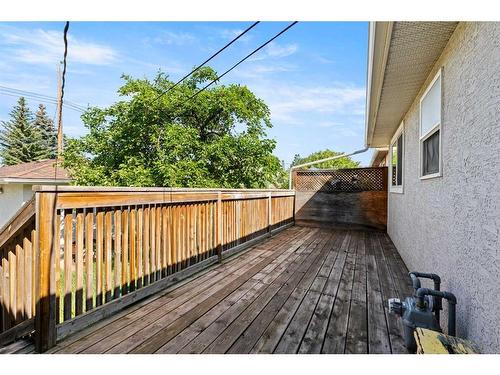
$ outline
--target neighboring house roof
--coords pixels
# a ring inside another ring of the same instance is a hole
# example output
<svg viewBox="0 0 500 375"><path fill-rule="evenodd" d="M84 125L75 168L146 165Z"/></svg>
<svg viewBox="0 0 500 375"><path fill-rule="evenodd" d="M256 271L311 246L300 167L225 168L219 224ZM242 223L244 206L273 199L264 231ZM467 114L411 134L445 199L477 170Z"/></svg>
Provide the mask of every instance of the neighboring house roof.
<svg viewBox="0 0 500 375"><path fill-rule="evenodd" d="M69 174L65 169L60 166L56 166L56 159L46 159L37 161L24 163L13 165L0 167L0 183L39 183L41 182L46 183L57 181L57 183L67 183L71 181Z"/></svg>
<svg viewBox="0 0 500 375"><path fill-rule="evenodd" d="M370 25L369 38L367 104L366 135L366 142L368 147L383 147L388 145L392 136L405 115L444 49L455 29L458 23L454 22L372 22Z"/></svg>

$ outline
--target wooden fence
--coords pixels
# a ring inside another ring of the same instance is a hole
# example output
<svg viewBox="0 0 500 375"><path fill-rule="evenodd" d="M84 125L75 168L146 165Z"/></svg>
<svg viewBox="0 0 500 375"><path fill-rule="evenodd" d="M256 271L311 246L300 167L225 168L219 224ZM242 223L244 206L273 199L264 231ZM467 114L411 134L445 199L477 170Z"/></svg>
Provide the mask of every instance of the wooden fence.
<svg viewBox="0 0 500 375"><path fill-rule="evenodd" d="M294 192L286 190L243 190L94 188L39 186L33 199L0 234L0 253L2 257L0 272L0 344L31 330L35 331L37 351L44 351L54 345L57 340L111 314L127 305L156 292L221 259L254 243L266 236L293 223Z"/></svg>
<svg viewBox="0 0 500 375"><path fill-rule="evenodd" d="M295 216L295 222L300 225L342 227L385 230L387 222L387 167L373 167L371 168L360 168L329 170L294 170L292 177L292 182L296 193Z"/></svg>

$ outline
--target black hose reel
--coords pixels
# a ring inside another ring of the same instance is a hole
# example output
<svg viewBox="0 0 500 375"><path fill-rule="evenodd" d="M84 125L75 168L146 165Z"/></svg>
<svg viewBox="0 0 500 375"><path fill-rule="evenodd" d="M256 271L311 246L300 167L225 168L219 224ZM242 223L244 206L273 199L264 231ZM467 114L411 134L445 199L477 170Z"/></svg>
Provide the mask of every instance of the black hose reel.
<svg viewBox="0 0 500 375"><path fill-rule="evenodd" d="M442 299L446 299L448 303L448 335L456 336L456 298L451 292L445 292L440 290L441 279L438 275L430 273L414 272L410 272L409 275L412 280L414 291L413 296L407 298L402 302L397 298L393 298L389 299L389 311L401 317L404 328L404 338L405 344L409 352L416 352L416 342L414 336L414 332L416 328L424 328L440 332L442 332L440 324L440 312L442 309ZM434 289L424 288L421 287L420 278L431 279L434 283Z"/></svg>

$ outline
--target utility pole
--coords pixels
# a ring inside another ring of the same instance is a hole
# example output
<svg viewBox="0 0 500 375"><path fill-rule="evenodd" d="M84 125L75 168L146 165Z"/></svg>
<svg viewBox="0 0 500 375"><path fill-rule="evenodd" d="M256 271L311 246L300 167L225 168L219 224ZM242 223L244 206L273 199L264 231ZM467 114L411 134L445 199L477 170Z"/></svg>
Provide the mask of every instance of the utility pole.
<svg viewBox="0 0 500 375"><path fill-rule="evenodd" d="M57 133L57 159L59 162L63 151L63 135L62 112L62 78L61 67L59 63L58 68L58 93L57 98L58 96L57 105L57 124L58 128Z"/></svg>

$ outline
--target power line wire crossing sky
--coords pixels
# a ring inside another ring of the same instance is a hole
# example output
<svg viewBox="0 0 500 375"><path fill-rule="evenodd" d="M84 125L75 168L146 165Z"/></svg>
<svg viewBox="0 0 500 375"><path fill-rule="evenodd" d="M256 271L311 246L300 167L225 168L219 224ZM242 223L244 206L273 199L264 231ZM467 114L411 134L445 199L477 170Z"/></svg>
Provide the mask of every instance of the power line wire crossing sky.
<svg viewBox="0 0 500 375"><path fill-rule="evenodd" d="M277 140L276 155L288 164L296 153L303 155L326 148L346 152L363 147L368 23L342 22L301 22L253 55L221 79L221 84L238 83L247 86L270 107L273 126L267 134ZM87 132L79 116L88 105L108 106L118 99L117 89L122 85L121 74L152 78L160 68L176 83L195 67L251 26L250 22L72 22L69 34L68 67L66 77L64 120L64 131L71 136L78 136ZM0 54L4 57L0 64L0 120L6 120L19 95L24 95L33 111L40 102L46 104L49 112L55 110L57 91L57 68L63 52L62 33L64 22L25 23L0 23ZM221 74L290 24L290 22L261 22L207 64ZM355 158L367 164L371 156L367 153Z"/></svg>

